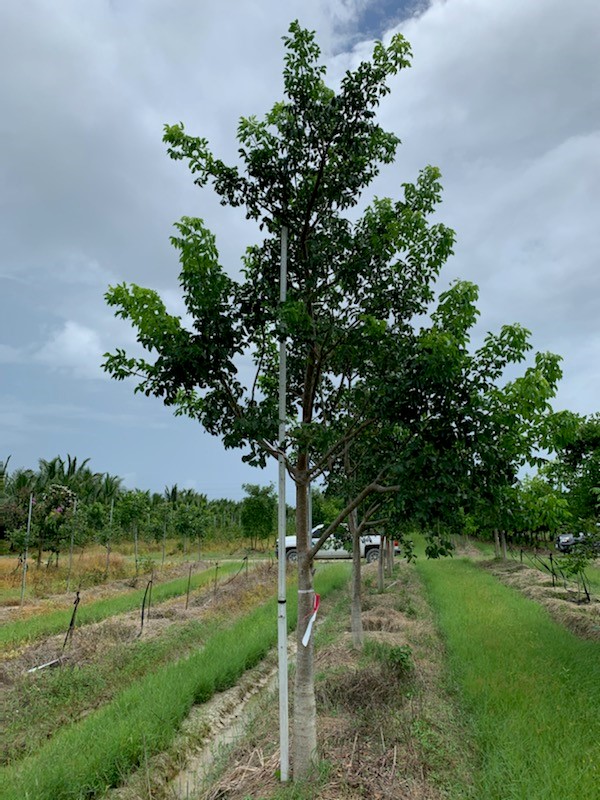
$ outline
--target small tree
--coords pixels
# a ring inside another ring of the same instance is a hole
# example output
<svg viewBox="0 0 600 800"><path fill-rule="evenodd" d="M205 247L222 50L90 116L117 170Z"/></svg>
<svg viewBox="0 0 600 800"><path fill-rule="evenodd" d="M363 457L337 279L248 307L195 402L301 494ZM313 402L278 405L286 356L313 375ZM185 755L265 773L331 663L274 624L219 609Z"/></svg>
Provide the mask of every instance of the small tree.
<svg viewBox="0 0 600 800"><path fill-rule="evenodd" d="M243 535L249 539L251 548L256 549L259 541L264 542L274 535L276 527L277 499L273 486L263 487L253 484L244 484L243 488L247 495L242 501L241 514L241 523Z"/></svg>
<svg viewBox="0 0 600 800"><path fill-rule="evenodd" d="M187 551L186 546L187 541L196 541L198 546L198 555L200 552L200 546L207 529L207 517L205 503L201 504L194 502L185 502L185 500L179 500L175 509L172 519L172 523L176 534L181 541L185 555Z"/></svg>
<svg viewBox="0 0 600 800"><path fill-rule="evenodd" d="M118 502L115 506L115 515L121 527L133 538L134 550L135 572L136 578L139 571L139 532L143 521L147 519L149 504L149 493L139 490L131 490L123 493L119 498Z"/></svg>
<svg viewBox="0 0 600 800"><path fill-rule="evenodd" d="M76 497L73 491L66 486L59 484L50 484L35 507L35 515L37 523L37 562L37 567L41 564L42 553L44 549L50 549L52 554L56 556L57 563L63 541L67 538L68 530L66 523L72 515Z"/></svg>

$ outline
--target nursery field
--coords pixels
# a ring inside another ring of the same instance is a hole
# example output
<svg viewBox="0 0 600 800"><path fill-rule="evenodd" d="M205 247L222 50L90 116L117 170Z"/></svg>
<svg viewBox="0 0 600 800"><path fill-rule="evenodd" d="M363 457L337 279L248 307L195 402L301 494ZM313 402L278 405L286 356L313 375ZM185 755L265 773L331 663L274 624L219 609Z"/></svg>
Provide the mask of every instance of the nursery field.
<svg viewBox="0 0 600 800"><path fill-rule="evenodd" d="M597 597L585 610L529 567L490 561L465 548L462 557L433 562L418 559L416 566L398 562L382 593L377 590L376 564L364 569L362 619L366 644L361 652L352 649L349 631L348 564L318 564L315 580L322 599L316 631L316 690L321 765L311 784L282 786L278 780L278 719L274 681L276 629L276 567L270 562L232 562L197 570L187 597L188 575L165 574L154 586L150 615L141 629L140 610L147 577L134 589L109 581L89 603L65 647L65 609L41 610L2 623L0 674L2 722L0 799L113 798L123 800L303 798L377 798L502 800L579 798L597 800L600 756L600 622ZM290 631L295 625L295 591L290 571L288 601ZM57 658L56 666L29 671Z"/></svg>

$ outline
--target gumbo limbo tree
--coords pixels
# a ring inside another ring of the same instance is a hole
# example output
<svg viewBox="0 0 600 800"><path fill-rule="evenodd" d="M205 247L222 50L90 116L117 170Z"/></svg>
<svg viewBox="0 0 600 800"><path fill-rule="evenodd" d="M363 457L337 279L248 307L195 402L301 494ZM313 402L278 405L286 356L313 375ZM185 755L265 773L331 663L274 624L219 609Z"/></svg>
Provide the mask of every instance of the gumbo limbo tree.
<svg viewBox="0 0 600 800"><path fill-rule="evenodd" d="M104 367L115 379L137 378L136 391L159 397L178 414L190 416L229 447L244 450L243 460L260 467L281 453L296 488L296 526L298 557L298 631L293 726L293 777L305 778L317 757L312 638L305 648L301 642L313 605L313 558L335 528L371 497L382 497L397 490L388 460L361 474L344 497L345 506L314 546L308 528L308 491L311 481L325 480L354 442L384 430L393 398L409 389L402 366L415 341L415 322L434 298L431 287L453 246L453 231L431 221L441 195L438 169L426 167L415 182L403 184L403 199L376 198L360 215L347 216L382 165L392 163L400 139L379 127L374 114L388 91L390 78L409 65L410 45L398 34L386 46L377 42L371 59L345 74L336 93L326 86L315 35L293 22L285 39L284 96L263 119L242 117L238 129L240 164L230 167L212 154L206 140L188 135L181 124L166 127L164 137L171 158L186 161L199 188L211 184L223 204L238 207L265 232L262 242L246 249L240 279L234 279L220 264L215 238L199 218L184 217L177 225L171 244L179 251L181 287L190 324L168 313L156 291L125 283L111 288L105 296L117 315L131 322L147 357L132 357L120 349L106 356ZM286 441L278 443L278 342L287 340ZM280 239L285 228L289 240L287 301L279 302ZM241 381L238 364L253 362L255 375L246 385Z"/></svg>
<svg viewBox="0 0 600 800"><path fill-rule="evenodd" d="M299 640L312 610L312 561L315 554L307 526L307 493L310 482L325 474L334 457L375 421L369 416L370 404L352 403L352 418L339 425L339 410L351 377L360 379L370 373L373 359L383 364L394 340L410 333L412 317L424 311L432 296L430 286L452 248L453 232L429 221L441 194L438 170L426 167L415 184L405 184L403 200L376 199L356 222L344 216L383 165L393 161L399 139L376 124L375 110L388 91L388 79L408 65L409 46L401 36L395 36L387 47L377 42L372 58L344 76L337 94L326 86L314 34L293 23L285 40L284 97L263 119L241 119L238 130L241 166L228 166L212 155L205 140L187 135L182 125L166 126L165 137L171 158L186 160L199 187L211 183L224 204L238 206L266 232L262 243L247 249L240 281L233 280L219 263L215 239L199 219L185 217L171 241L180 252L180 282L192 327L188 330L179 318L169 315L156 292L136 286L119 285L109 290L106 301L137 328L139 342L152 355L148 358L130 358L122 349L108 356L104 366L114 378L138 377L137 391L159 396L179 414L188 414L230 447L244 448L244 460L263 467L269 456L278 456L277 342L288 339L287 436L283 446L287 469L296 486L296 529L298 544ZM294 703L294 777L305 777L317 756L312 640L306 648L299 642ZM285 226L289 237L288 300L279 303L280 235ZM349 501L336 522L343 520L367 495L388 490L377 475ZM255 378L247 387L240 382L237 365L242 356L254 360Z"/></svg>

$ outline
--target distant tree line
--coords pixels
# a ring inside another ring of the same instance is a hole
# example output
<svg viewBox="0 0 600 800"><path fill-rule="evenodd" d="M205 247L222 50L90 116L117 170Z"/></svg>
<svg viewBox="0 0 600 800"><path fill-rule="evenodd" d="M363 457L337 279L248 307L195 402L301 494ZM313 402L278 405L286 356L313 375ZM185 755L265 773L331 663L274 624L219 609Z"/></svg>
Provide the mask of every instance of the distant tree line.
<svg viewBox="0 0 600 800"><path fill-rule="evenodd" d="M186 555L206 541L214 539L229 541L245 537L252 548L263 547L273 537L276 525L276 498L272 487L245 486L247 497L240 501L226 499L208 500L205 495L192 489L181 489L176 484L166 487L162 494L145 490L124 488L121 476L92 471L88 459L81 460L69 455L39 460L38 468L9 470L10 457L0 463L0 540L13 552L22 552L26 544L39 566L44 556L48 563L57 562L61 553L72 544L80 547L94 543L106 548L108 560L112 546L125 541L133 542L137 551L138 542L164 543L167 539ZM31 517L29 537L26 542L30 503Z"/></svg>

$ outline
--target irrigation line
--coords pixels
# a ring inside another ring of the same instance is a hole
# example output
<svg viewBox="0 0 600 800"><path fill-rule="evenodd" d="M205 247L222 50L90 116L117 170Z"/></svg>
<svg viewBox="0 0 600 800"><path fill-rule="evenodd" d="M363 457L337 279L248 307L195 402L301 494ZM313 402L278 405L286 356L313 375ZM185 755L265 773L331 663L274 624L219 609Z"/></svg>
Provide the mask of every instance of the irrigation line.
<svg viewBox="0 0 600 800"><path fill-rule="evenodd" d="M80 592L81 591L77 590L76 595L74 602L74 606L71 618L69 625L63 644L61 652L61 657L65 649L68 642L72 640L74 630L77 611L80 601Z"/></svg>
<svg viewBox="0 0 600 800"><path fill-rule="evenodd" d="M238 571L228 580L221 585L226 586L238 577L242 570L246 569L246 577L248 574L248 556L245 556L242 565ZM218 570L218 563L217 568ZM215 578L216 581L216 575Z"/></svg>
<svg viewBox="0 0 600 800"><path fill-rule="evenodd" d="M154 579L154 567L151 571L150 584L149 593L148 597L147 614L147 620L150 621L150 612L152 596L152 591Z"/></svg>
<svg viewBox="0 0 600 800"><path fill-rule="evenodd" d="M144 593L142 605L141 610L141 627L139 632L138 637L142 635L144 624L144 616L146 604L146 600L150 591L150 595L151 593L153 578L151 577L147 584L146 589ZM148 619L149 617L149 605L148 607Z"/></svg>
<svg viewBox="0 0 600 800"><path fill-rule="evenodd" d="M523 561L523 555L524 553L531 567L539 571L544 570L550 574L552 578L552 584L555 588L557 578L561 579L564 589L568 590L568 583L576 584L578 599L583 590L587 603L591 602L590 588L584 572L582 571L578 572L575 578L566 574L555 560L554 553L549 552L549 564L535 552L532 556L521 548L520 555L521 564ZM509 546L509 552L514 561L516 560L515 551Z"/></svg>

